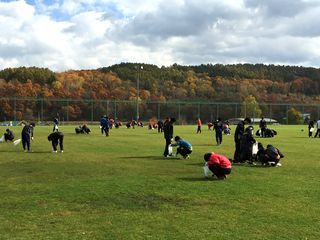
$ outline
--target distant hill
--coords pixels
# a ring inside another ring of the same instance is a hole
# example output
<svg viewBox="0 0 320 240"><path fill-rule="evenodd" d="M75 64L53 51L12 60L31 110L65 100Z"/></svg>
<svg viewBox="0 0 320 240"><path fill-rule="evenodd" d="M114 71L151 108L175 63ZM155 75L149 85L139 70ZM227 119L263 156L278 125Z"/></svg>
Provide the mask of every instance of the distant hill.
<svg viewBox="0 0 320 240"><path fill-rule="evenodd" d="M74 70L56 73L46 68L28 67L10 68L0 71L0 94L4 97L37 97L110 99L129 100L135 99L137 94L137 82L139 78L139 97L143 100L162 100L215 101L226 101L239 102L249 95L254 95L258 102L293 102L318 103L320 88L320 69L298 66L284 66L257 64L238 64L230 65L214 64L204 64L197 66L183 66L175 64L168 67L159 67L155 65L134 63L123 63L92 70Z"/></svg>

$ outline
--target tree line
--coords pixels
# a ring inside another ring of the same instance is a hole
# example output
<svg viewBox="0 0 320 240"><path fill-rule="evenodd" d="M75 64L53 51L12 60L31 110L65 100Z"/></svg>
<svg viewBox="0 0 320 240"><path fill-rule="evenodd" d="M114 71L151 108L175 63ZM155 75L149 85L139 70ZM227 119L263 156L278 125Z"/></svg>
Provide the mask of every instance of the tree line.
<svg viewBox="0 0 320 240"><path fill-rule="evenodd" d="M196 66L184 66L176 64L167 67L148 64L132 63L121 63L107 67L91 70L72 70L61 72L54 72L46 68L30 67L8 68L0 71L0 107L6 116L10 117L13 113L12 104L9 103L9 98L17 97L44 98L85 99L136 100L138 95L140 101L166 101L175 100L196 101L241 102L248 96L254 96L258 103L297 103L316 104L320 102L320 69L300 66L287 66L256 64L232 64L227 65L217 64L204 64ZM22 112L27 110L28 106L19 106ZM68 107L78 108L72 104ZM137 88L139 80L139 93Z"/></svg>

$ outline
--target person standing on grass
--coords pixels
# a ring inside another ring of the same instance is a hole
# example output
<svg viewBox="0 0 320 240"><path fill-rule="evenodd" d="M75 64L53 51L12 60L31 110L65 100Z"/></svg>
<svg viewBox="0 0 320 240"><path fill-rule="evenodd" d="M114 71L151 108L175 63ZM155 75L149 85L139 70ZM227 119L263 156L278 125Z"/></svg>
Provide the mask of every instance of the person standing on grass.
<svg viewBox="0 0 320 240"><path fill-rule="evenodd" d="M196 131L197 135L199 132L201 135L201 130L202 122L200 118L198 116L197 121L197 133Z"/></svg>
<svg viewBox="0 0 320 240"><path fill-rule="evenodd" d="M206 163L206 165L210 170L213 174L215 176L219 179L217 180L222 180L226 179L227 175L228 175L231 173L232 165L230 160L226 157L222 155L211 152L212 153L208 153L204 154L204 159Z"/></svg>
<svg viewBox="0 0 320 240"><path fill-rule="evenodd" d="M310 120L308 124L308 134L309 138L312 137L312 134L314 130L314 121L312 120Z"/></svg>
<svg viewBox="0 0 320 240"><path fill-rule="evenodd" d="M168 117L165 122L163 127L164 137L166 142L165 146L164 153L163 152L164 157L169 157L169 146L171 143L173 136L173 125L176 120L176 119L171 117L171 118Z"/></svg>
<svg viewBox="0 0 320 240"><path fill-rule="evenodd" d="M259 123L259 125L261 132L261 137L265 137L266 135L267 123L265 119L263 118L265 117L262 117Z"/></svg>
<svg viewBox="0 0 320 240"><path fill-rule="evenodd" d="M219 118L214 122L214 126L216 141L217 145L220 145L222 143L222 139L223 125L221 118Z"/></svg>
<svg viewBox="0 0 320 240"><path fill-rule="evenodd" d="M61 154L63 151L63 144L64 134L61 132L57 131L52 133L48 136L48 141L51 141L52 143L53 152L56 153L57 153L57 147L59 143Z"/></svg>
<svg viewBox="0 0 320 240"><path fill-rule="evenodd" d="M100 121L101 133L104 134L104 132L106 136L109 136L109 120L107 116L105 115L101 117Z"/></svg>
<svg viewBox="0 0 320 240"><path fill-rule="evenodd" d="M24 152L30 151L30 140L33 140L33 132L35 125L34 123L26 124L28 123L23 123L23 128L21 133L22 143L22 147L23 145Z"/></svg>
<svg viewBox="0 0 320 240"><path fill-rule="evenodd" d="M315 136L314 135L315 138L319 135L320 138L320 118L316 123L316 128L317 130Z"/></svg>
<svg viewBox="0 0 320 240"><path fill-rule="evenodd" d="M158 133L162 133L163 131L163 127L164 123L160 120L159 119L157 123L158 127Z"/></svg>
<svg viewBox="0 0 320 240"><path fill-rule="evenodd" d="M241 160L240 153L241 155L241 139L244 133L245 129L246 128L244 128L246 124L250 124L251 123L251 119L247 117L246 118L238 123L236 128L234 136L235 148L234 158L234 162L240 162Z"/></svg>
<svg viewBox="0 0 320 240"><path fill-rule="evenodd" d="M53 128L53 132L58 131L58 127L59 121L57 117L55 117L53 121L53 126L54 124Z"/></svg>

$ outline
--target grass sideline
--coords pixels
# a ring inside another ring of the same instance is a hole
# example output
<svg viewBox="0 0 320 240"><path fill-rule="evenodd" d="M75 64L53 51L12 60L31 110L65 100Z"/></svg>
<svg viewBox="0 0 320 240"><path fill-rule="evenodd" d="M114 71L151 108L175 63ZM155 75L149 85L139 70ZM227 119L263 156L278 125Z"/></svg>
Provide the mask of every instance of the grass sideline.
<svg viewBox="0 0 320 240"><path fill-rule="evenodd" d="M216 146L213 132L203 128L202 134L195 134L197 126L175 126L175 133L193 144L194 151L189 159L166 159L162 157L165 142L162 135L146 128L127 129L123 127L119 129L112 129L108 138L102 136L98 126L89 126L93 133L89 135L75 135L73 126L60 126L60 130L65 133L65 153L51 153L51 145L46 138L53 128L36 126L34 143L32 142L32 153L23 153L21 145L15 147L8 143L0 143L0 239L240 239L320 239L319 224L320 207L319 172L320 165L319 152L320 139L307 138L307 126L278 126L271 127L280 133L274 138L265 139L255 138L264 144L271 143L278 147L285 155L282 167L272 168L244 165L234 165L231 176L225 181L207 180L203 178L203 153L213 151L232 157L234 149L233 136L224 135L222 145ZM14 131L16 138L20 138L21 127L9 127ZM0 127L0 134L4 133L6 127ZM232 126L233 133L236 126Z"/></svg>

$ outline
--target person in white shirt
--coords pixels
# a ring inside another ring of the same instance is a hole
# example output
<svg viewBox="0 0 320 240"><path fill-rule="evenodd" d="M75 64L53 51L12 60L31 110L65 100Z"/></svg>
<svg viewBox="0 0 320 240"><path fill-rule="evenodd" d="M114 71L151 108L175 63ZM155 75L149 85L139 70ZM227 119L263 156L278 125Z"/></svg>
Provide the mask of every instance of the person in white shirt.
<svg viewBox="0 0 320 240"><path fill-rule="evenodd" d="M320 138L320 119L319 119L316 124L316 128L317 130L315 136L314 135L315 138L319 135Z"/></svg>

